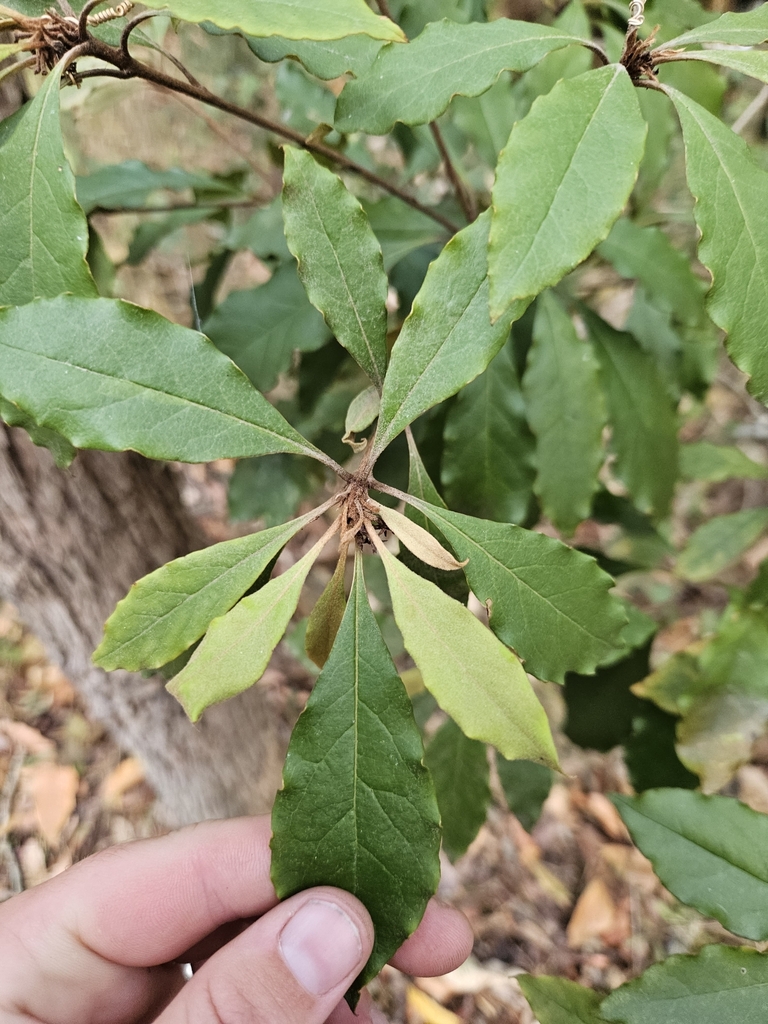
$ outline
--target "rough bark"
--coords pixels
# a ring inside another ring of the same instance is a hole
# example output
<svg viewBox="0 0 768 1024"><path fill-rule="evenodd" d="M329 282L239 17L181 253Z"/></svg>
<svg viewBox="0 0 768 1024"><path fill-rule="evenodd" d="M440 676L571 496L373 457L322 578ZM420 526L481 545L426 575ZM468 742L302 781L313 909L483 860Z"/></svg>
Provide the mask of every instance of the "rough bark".
<svg viewBox="0 0 768 1024"><path fill-rule="evenodd" d="M267 810L277 789L288 730L267 688L259 687L208 711L194 727L159 679L123 672L105 673L91 665L90 656L100 639L104 620L138 577L200 545L193 521L183 510L172 469L130 453L81 452L69 470L57 470L48 451L34 447L25 432L0 425L0 596L12 603L80 691L92 715L105 724L121 745L141 758L170 821L177 823Z"/></svg>

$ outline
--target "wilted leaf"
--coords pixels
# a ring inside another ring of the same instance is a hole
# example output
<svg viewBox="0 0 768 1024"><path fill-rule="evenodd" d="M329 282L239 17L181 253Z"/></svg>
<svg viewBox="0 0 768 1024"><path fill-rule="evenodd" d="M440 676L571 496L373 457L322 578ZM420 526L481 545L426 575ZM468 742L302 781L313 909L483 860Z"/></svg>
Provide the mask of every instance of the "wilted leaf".
<svg viewBox="0 0 768 1024"><path fill-rule="evenodd" d="M258 681L266 668L273 650L281 638L295 610L306 576L328 539L326 534L300 560L279 576L271 580L255 593L244 598L230 611L212 622L203 640L185 667L167 686L168 691L179 700L192 721L196 721L207 707L239 694Z"/></svg>
<svg viewBox="0 0 768 1024"><path fill-rule="evenodd" d="M405 567L380 542L376 545L386 570L396 623L402 632L405 645L422 674L426 686L467 737L491 743L509 758L524 758L557 767L557 758L546 716L517 657L497 640L468 609Z"/></svg>
<svg viewBox="0 0 768 1024"><path fill-rule="evenodd" d="M159 668L177 657L204 634L213 619L226 613L264 572L292 536L317 517L315 511L289 523L211 546L165 564L133 585L129 593L118 605L106 623L104 638L93 656L94 662L107 670L122 668L135 671L150 668Z"/></svg>
<svg viewBox="0 0 768 1024"><path fill-rule="evenodd" d="M311 301L322 313L337 339L350 353L380 390L386 369L386 310L387 280L383 267L380 246L359 203L347 190L337 175L321 166L308 152L287 146L284 151L283 213L288 244L298 262L299 275Z"/></svg>
<svg viewBox="0 0 768 1024"><path fill-rule="evenodd" d="M41 834L49 846L54 848L58 846L62 832L76 806L76 799L80 781L77 770L71 766L57 765L47 761L42 761L25 768L24 788L32 798L36 817Z"/></svg>
<svg viewBox="0 0 768 1024"><path fill-rule="evenodd" d="M132 449L151 458L195 462L284 451L324 458L249 383L246 377L201 334L169 322L156 313L119 300L63 297L0 310L0 354L3 396L31 415L39 425L55 430L79 448L97 448L109 451Z"/></svg>
<svg viewBox="0 0 768 1024"><path fill-rule="evenodd" d="M471 588L481 602L490 601L490 626L503 642L521 654L528 671L545 680L562 682L566 671L590 672L625 645L619 636L627 621L622 605L607 593L614 581L598 567L594 559L544 535L509 524L501 524L475 519L416 500L411 503L425 513L444 535L459 559L469 559L464 570Z"/></svg>
<svg viewBox="0 0 768 1024"><path fill-rule="evenodd" d="M467 738L453 720L449 719L438 730L426 748L425 763L430 772L434 784L441 821L443 849L452 861L460 857L467 849L484 823L491 798L486 744Z"/></svg>
<svg viewBox="0 0 768 1024"><path fill-rule="evenodd" d="M308 619L305 635L305 649L308 656L319 668L323 668L329 657L345 612L347 602L345 590L345 575L347 560L348 545L344 544L341 548L336 568L332 576L314 607Z"/></svg>
<svg viewBox="0 0 768 1024"><path fill-rule="evenodd" d="M580 41L576 36L547 26L501 18L487 23L459 24L446 20L432 22L406 47L388 46L381 50L366 73L346 85L338 101L335 127L342 132L364 131L376 135L387 134L398 121L411 125L428 123L443 113L454 95L477 96L492 86L503 70L525 72L551 51Z"/></svg>
<svg viewBox="0 0 768 1024"><path fill-rule="evenodd" d="M415 555L422 561L435 568L448 571L460 569L464 563L457 561L454 556L443 547L432 534L412 520L393 509L380 505L378 512L379 516L394 535Z"/></svg>
<svg viewBox="0 0 768 1024"><path fill-rule="evenodd" d="M350 891L364 903L374 921L375 939L372 955L352 987L354 991L371 979L417 926L439 880L439 820L432 782L422 764L423 749L409 700L368 605L361 559L357 557L352 591L334 647L292 734L284 770L284 786L277 796L273 812L272 877L279 898L319 884L334 885Z"/></svg>
<svg viewBox="0 0 768 1024"><path fill-rule="evenodd" d="M488 256L489 263L491 316L495 319L514 301L533 297L580 263L606 236L625 205L635 181L643 151L646 128L631 81L622 66L613 64L558 83L549 94L536 100L526 118L516 124L499 159L493 193L493 213Z"/></svg>
<svg viewBox="0 0 768 1024"><path fill-rule="evenodd" d="M651 862L662 883L682 902L719 921L731 932L758 941L768 939L768 866L765 855L768 838L768 817L729 797L709 796L681 789L658 789L636 797L614 794L612 798L638 847Z"/></svg>

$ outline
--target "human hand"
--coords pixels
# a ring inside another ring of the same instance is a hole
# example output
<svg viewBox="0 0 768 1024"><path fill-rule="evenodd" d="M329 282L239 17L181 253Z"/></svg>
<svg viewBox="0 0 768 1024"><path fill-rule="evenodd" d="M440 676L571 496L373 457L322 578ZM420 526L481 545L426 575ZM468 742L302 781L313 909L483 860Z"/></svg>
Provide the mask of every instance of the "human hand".
<svg viewBox="0 0 768 1024"><path fill-rule="evenodd" d="M385 1020L364 994L355 1017L342 998L369 956L374 932L365 907L350 894L327 886L306 891L278 904L270 879L269 819L264 817L205 822L163 837L110 848L0 906L0 1022L8 1024L148 1024L239 1024L252 1021L279 1024L379 1024ZM421 976L443 974L457 967L471 951L471 931L462 914L431 901L420 926L391 961L403 971ZM195 976L185 983L179 964L192 962Z"/></svg>

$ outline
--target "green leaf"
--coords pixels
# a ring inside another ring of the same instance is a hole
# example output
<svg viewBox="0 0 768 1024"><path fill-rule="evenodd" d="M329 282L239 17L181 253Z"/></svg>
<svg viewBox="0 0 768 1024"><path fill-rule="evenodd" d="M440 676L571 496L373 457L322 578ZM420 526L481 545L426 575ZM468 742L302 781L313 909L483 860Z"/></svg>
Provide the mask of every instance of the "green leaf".
<svg viewBox="0 0 768 1024"><path fill-rule="evenodd" d="M330 333L322 318L309 301L296 272L296 265L292 262L278 267L268 281L257 288L232 292L214 311L204 324L203 329L218 348L233 360L260 391L269 391L274 387L280 373L290 368L295 350L314 351L329 341Z"/></svg>
<svg viewBox="0 0 768 1024"><path fill-rule="evenodd" d="M631 336L615 330L594 314L586 313L585 320L601 366L601 375L612 428L611 446L616 454L615 473L626 486L639 510L662 518L669 510L677 475L678 450L676 414L662 378L652 357L643 352Z"/></svg>
<svg viewBox="0 0 768 1024"><path fill-rule="evenodd" d="M32 104L27 103L22 106L11 114L0 121L0 147L2 147L8 140L19 125Z"/></svg>
<svg viewBox="0 0 768 1024"><path fill-rule="evenodd" d="M621 65L610 65L558 83L549 94L536 100L527 117L517 123L499 160L493 192L493 214L488 257L489 262L491 314L495 320L514 301L535 296L581 262L604 239L623 208L634 185L643 151L646 128L631 81Z"/></svg>
<svg viewBox="0 0 768 1024"><path fill-rule="evenodd" d="M454 236L430 268L392 351L384 385L379 421L373 447L375 457L410 423L428 409L454 394L484 370L506 341L512 321L524 313L526 303L516 303L495 324L491 323L488 310L487 247L490 214L486 212L473 223Z"/></svg>
<svg viewBox="0 0 768 1024"><path fill-rule="evenodd" d="M717 920L735 934L758 941L768 939L768 866L764 855L768 839L768 817L729 797L711 796L680 789L658 789L636 797L613 794L611 798L640 850L651 862L660 880L680 901Z"/></svg>
<svg viewBox="0 0 768 1024"><path fill-rule="evenodd" d="M747 388L762 401L768 400L768 352L764 343L764 326L768 318L768 206L765 202L768 186L768 174L756 165L745 142L718 119L680 92L671 91L682 125L686 151L686 169L689 186L697 201L694 212L701 234L699 257L712 274L713 284L707 297L708 312L714 322L729 334L726 344L731 357L738 367L751 376Z"/></svg>
<svg viewBox="0 0 768 1024"><path fill-rule="evenodd" d="M426 748L425 764L431 775L434 784L441 821L443 849L451 861L455 861L466 851L484 823L491 798L489 782L489 768L486 744L467 737L452 719L448 719L438 730Z"/></svg>
<svg viewBox="0 0 768 1024"><path fill-rule="evenodd" d="M510 346L505 345L482 374L463 389L449 411L445 426L442 465L442 480L449 505L465 513L504 522L523 522L530 512L535 472L533 466L534 440L525 420L525 407Z"/></svg>
<svg viewBox="0 0 768 1024"><path fill-rule="evenodd" d="M143 220L136 230L130 243L126 264L130 266L135 266L141 263L153 248L182 227L199 223L209 219L217 213L208 207L199 209L183 209L169 213L162 217Z"/></svg>
<svg viewBox="0 0 768 1024"><path fill-rule="evenodd" d="M381 41L365 35L352 35L342 38L320 41L306 39L294 40L273 36L266 38L247 36L246 41L253 52L263 61L273 63L288 57L298 60L310 74L324 80L336 79L348 72L358 76L369 68L382 45Z"/></svg>
<svg viewBox="0 0 768 1024"><path fill-rule="evenodd" d="M271 580L254 593L241 599L231 610L212 621L203 640L185 667L166 687L179 701L192 721L197 721L206 708L241 693L259 680L267 666L273 650L281 638L296 608L303 584L311 568L328 539L326 534L301 559L279 576Z"/></svg>
<svg viewBox="0 0 768 1024"><path fill-rule="evenodd" d="M283 789L277 795L272 818L272 878L279 899L315 885L333 885L350 891L365 904L374 922L375 940L371 957L353 986L353 992L373 978L418 924L439 880L439 818L432 783L422 762L423 750L409 700L368 604L360 559L358 555L352 591L334 647L292 734L285 765Z"/></svg>
<svg viewBox="0 0 768 1024"><path fill-rule="evenodd" d="M55 464L61 469L67 468L73 461L77 453L75 448L63 436L48 428L38 426L32 418L17 406L6 400L0 394L0 418L10 427L20 427L26 430L35 445L47 448L52 454Z"/></svg>
<svg viewBox="0 0 768 1024"><path fill-rule="evenodd" d="M380 247L360 205L334 173L320 166L308 152L287 146L284 151L283 212L287 242L298 262L299 274L310 300L322 313L337 339L350 353L380 390L386 369L386 312L387 280L383 267Z"/></svg>
<svg viewBox="0 0 768 1024"><path fill-rule="evenodd" d="M319 668L323 668L329 657L342 621L347 603L345 589L345 579L348 545L342 545L336 569L310 614L305 633L305 650L307 655Z"/></svg>
<svg viewBox="0 0 768 1024"><path fill-rule="evenodd" d="M638 98L642 112L648 124L648 131L643 158L640 165L638 180L633 193L633 199L638 209L643 210L649 206L669 164L671 153L670 144L677 127L674 112L666 97L658 91L641 89Z"/></svg>
<svg viewBox="0 0 768 1024"><path fill-rule="evenodd" d="M457 97L453 100L452 111L452 118L457 127L470 139L482 160L491 168L495 167L499 154L506 143L515 121L521 116L520 105L512 89L508 75L502 75L498 81L479 97ZM582 50L589 59L589 51Z"/></svg>
<svg viewBox="0 0 768 1024"><path fill-rule="evenodd" d="M204 634L213 619L225 614L270 565L291 537L317 517L314 511L289 523L211 546L170 562L134 583L128 595L120 601L105 625L104 638L92 657L94 662L107 670L121 668L135 671L160 667L176 658Z"/></svg>
<svg viewBox="0 0 768 1024"><path fill-rule="evenodd" d="M224 243L230 249L235 251L249 249L258 257L265 261L275 260L280 262L293 260L285 239L282 209L282 199L279 194L271 203L255 212L247 221L232 228Z"/></svg>
<svg viewBox="0 0 768 1024"><path fill-rule="evenodd" d="M768 477L768 467L754 461L737 447L716 445L708 442L695 442L682 445L680 449L680 473L682 478L690 480L700 480L710 482L722 482L731 478L752 479L764 479Z"/></svg>
<svg viewBox="0 0 768 1024"><path fill-rule="evenodd" d="M521 111L517 119L525 115L536 97L550 92L554 85L562 79L573 78L587 71L593 66L594 58L593 53L581 46L571 45L563 49L550 53L528 73L515 83L514 91L521 103ZM592 31L589 17L582 0L570 0L563 8L556 18L553 24L558 31L586 39L592 38Z"/></svg>
<svg viewBox="0 0 768 1024"><path fill-rule="evenodd" d="M397 25L385 18L376 16L362 0L283 0L173 0L165 6L174 15L183 20L197 23L208 21L224 29L238 29L250 36L282 36L290 39L313 40L337 39L349 35L364 34L376 39L404 41L404 37Z"/></svg>
<svg viewBox="0 0 768 1024"><path fill-rule="evenodd" d="M12 43L0 42L0 62L1 62L21 51L24 44L21 42Z"/></svg>
<svg viewBox="0 0 768 1024"><path fill-rule="evenodd" d="M524 974L517 979L540 1024L602 1024L603 1020L599 1010L602 997L599 993L563 978L543 976L538 977Z"/></svg>
<svg viewBox="0 0 768 1024"><path fill-rule="evenodd" d="M699 787L699 778L683 765L676 752L676 718L649 701L645 701L632 721L632 733L623 741L624 759L632 786L637 793L666 786L684 789L694 789Z"/></svg>
<svg viewBox="0 0 768 1024"><path fill-rule="evenodd" d="M419 36L405 47L389 46L382 49L367 72L347 84L339 97L335 125L340 132L364 131L376 135L387 134L398 121L411 125L428 123L438 117L448 106L453 95L478 96L493 85L503 70L523 72L532 67L549 52L580 41L576 36L546 26L500 18L491 22L462 25L446 20L430 23Z"/></svg>
<svg viewBox="0 0 768 1024"><path fill-rule="evenodd" d="M697 956L677 955L649 968L641 977L620 987L602 1002L600 1012L605 1020L633 1024L717 1024L737 1020L741 1024L760 1024L765 1015L765 990L768 983L768 957L748 948L707 945Z"/></svg>
<svg viewBox="0 0 768 1024"><path fill-rule="evenodd" d="M139 160L132 160L117 164L105 166L88 176L77 177L77 199L85 212L89 213L95 209L138 208L145 206L150 195L157 190L181 191L186 190L202 190L227 196L240 193L231 182L202 173L175 168L163 171L155 171Z"/></svg>
<svg viewBox="0 0 768 1024"><path fill-rule="evenodd" d="M114 451L130 449L151 458L195 462L284 451L323 458L250 384L245 376L201 334L173 324L155 313L119 300L78 298L66 295L0 311L0 356L3 396L33 417L38 424L56 430L77 447Z"/></svg>
<svg viewBox="0 0 768 1024"><path fill-rule="evenodd" d="M551 770L545 766L524 760L508 760L497 752L496 761L499 778L509 808L516 816L524 828L530 831L540 816L543 805L551 789L553 778Z"/></svg>
<svg viewBox="0 0 768 1024"><path fill-rule="evenodd" d="M390 196L373 203L362 201L363 208L368 218L369 223L381 246L385 271L389 271L403 258L420 247L445 240L446 231L430 217L406 205L396 197Z"/></svg>
<svg viewBox="0 0 768 1024"><path fill-rule="evenodd" d="M713 21L682 34L664 44L664 49L695 43L706 43L717 42L740 46L758 45L768 40L768 11L763 5L759 5L752 10L744 13L727 13Z"/></svg>
<svg viewBox="0 0 768 1024"><path fill-rule="evenodd" d="M680 322L694 326L701 322L704 312L704 288L700 279L696 277L686 256L672 245L667 236L656 227L642 227L627 218L620 218L614 225L608 237L598 248L600 255L609 261L624 278L638 278L649 297L656 305L674 314Z"/></svg>
<svg viewBox="0 0 768 1024"><path fill-rule="evenodd" d="M536 458L538 473L534 489L540 499L543 511L559 529L570 535L579 523L589 517L594 493L598 487L597 475L604 460L602 434L606 419L605 403L600 385L599 366L589 343L580 339L568 314L552 292L545 292L537 303L533 334L534 342L528 354L528 366L522 381L529 424L537 439Z"/></svg>
<svg viewBox="0 0 768 1024"><path fill-rule="evenodd" d="M692 61L704 61L729 68L742 74L764 82L768 82L768 53L764 51L712 50L708 49L686 53L685 57Z"/></svg>
<svg viewBox="0 0 768 1024"><path fill-rule="evenodd" d="M491 743L508 758L524 758L557 767L557 757L546 716L533 691L518 658L495 638L468 609L405 567L379 543L377 547L384 563L390 590L395 620L403 635L405 646L422 674L425 686L468 737Z"/></svg>
<svg viewBox="0 0 768 1024"><path fill-rule="evenodd" d="M258 458L239 460L229 481L228 504L230 517L235 521L262 519L266 527L278 526L293 516L302 501L312 496L322 485L324 478L323 470L315 461L281 453Z"/></svg>
<svg viewBox="0 0 768 1024"><path fill-rule="evenodd" d="M706 522L691 535L685 548L678 559L676 569L678 575L694 582L701 582L715 576L741 557L760 537L768 528L768 508L752 508L714 518Z"/></svg>
<svg viewBox="0 0 768 1024"><path fill-rule="evenodd" d="M621 604L608 594L614 581L598 567L594 559L548 537L511 524L500 524L476 519L414 499L413 503L440 529L460 560L469 559L464 570L471 588L481 602L490 601L490 626L503 642L520 653L529 672L543 679L562 683L566 671L591 672L624 645L620 635L628 620Z"/></svg>
<svg viewBox="0 0 768 1024"><path fill-rule="evenodd" d="M0 305L23 305L38 297L52 298L66 291L81 296L96 296L97 291L85 259L88 246L88 227L86 219L75 199L74 177L64 154L59 117L59 102L61 71L61 66L50 73L13 133L0 150L0 294ZM3 390L5 397L13 400L4 383Z"/></svg>
<svg viewBox="0 0 768 1024"><path fill-rule="evenodd" d="M362 431L372 424L378 415L380 404L380 395L374 384L360 392L352 401L349 406L345 420L345 433L348 434Z"/></svg>

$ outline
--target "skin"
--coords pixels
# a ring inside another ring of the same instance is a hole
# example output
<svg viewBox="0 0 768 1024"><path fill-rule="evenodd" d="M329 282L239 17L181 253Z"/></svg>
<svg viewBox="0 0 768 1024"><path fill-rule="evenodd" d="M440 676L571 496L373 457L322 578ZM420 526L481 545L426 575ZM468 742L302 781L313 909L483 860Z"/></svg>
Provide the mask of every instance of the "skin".
<svg viewBox="0 0 768 1024"><path fill-rule="evenodd" d="M279 904L269 878L269 818L263 817L201 823L163 837L114 847L81 862L59 876L0 905L0 1024L213 1024L382 1024L384 1019L365 993L354 1016L343 1000L344 993L367 959L373 940L373 927L364 906L350 894L329 887L307 890ZM391 961L399 970L419 976L439 975L454 969L469 956L473 936L463 915L431 900L421 924ZM181 963L193 963L193 980L183 981Z"/></svg>

